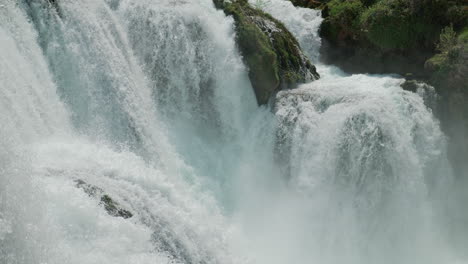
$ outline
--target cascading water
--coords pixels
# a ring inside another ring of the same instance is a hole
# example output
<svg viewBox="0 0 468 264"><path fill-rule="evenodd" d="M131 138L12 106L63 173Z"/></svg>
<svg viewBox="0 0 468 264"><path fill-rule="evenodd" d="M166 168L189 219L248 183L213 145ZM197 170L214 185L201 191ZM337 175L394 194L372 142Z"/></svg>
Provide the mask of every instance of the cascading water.
<svg viewBox="0 0 468 264"><path fill-rule="evenodd" d="M211 0L90 0L32 1L0 0L0 133L0 263L406 263L457 263L460 257L447 237L446 194L451 182L450 171L445 155L445 140L437 122L421 96L401 90L402 79L390 76L346 75L334 67L317 64L322 79L278 94L271 112L267 107L257 107L246 69L236 48L232 19L215 9ZM287 0L251 2L285 23L314 62L318 61L320 40L316 33L321 21L318 11L293 7ZM131 217L117 217L109 212L109 199L122 210L131 211Z"/></svg>
<svg viewBox="0 0 468 264"><path fill-rule="evenodd" d="M2 263L231 263L231 258L226 249L224 220L212 199L204 193L193 170L177 154L167 139L167 128L158 119L157 108L152 99L154 93L138 62L128 41L124 19L103 1L62 1L54 7L47 1L18 3L9 0L2 5L2 57L7 64L2 66L2 93L2 106L8 109L1 113L6 125L2 145L7 150L19 156L13 158L9 152L2 154L2 189ZM134 214L127 220L106 214L100 199L94 199L76 185L82 181L101 191ZM22 136L22 131L34 134Z"/></svg>

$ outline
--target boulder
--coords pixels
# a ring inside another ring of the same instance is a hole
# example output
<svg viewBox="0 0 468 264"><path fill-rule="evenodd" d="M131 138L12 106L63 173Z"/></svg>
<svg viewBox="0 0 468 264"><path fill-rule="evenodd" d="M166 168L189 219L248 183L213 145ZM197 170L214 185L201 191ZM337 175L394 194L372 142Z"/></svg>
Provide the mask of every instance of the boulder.
<svg viewBox="0 0 468 264"><path fill-rule="evenodd" d="M258 104L262 105L268 103L269 99L277 92L282 89L294 88L297 84L318 79L319 77L315 67L304 54L301 49L299 44L295 38L286 28L283 24L271 16L258 9L252 7L247 0L234 0L230 1L214 0L215 6L223 10L228 15L233 17L235 21L237 44L242 55L244 62L249 70L249 77L256 95Z"/></svg>

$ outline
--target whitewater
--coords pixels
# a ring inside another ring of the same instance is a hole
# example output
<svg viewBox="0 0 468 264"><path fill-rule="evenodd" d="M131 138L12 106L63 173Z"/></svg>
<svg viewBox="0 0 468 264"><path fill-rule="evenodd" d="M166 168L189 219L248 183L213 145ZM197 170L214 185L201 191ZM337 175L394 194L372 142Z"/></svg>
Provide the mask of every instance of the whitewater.
<svg viewBox="0 0 468 264"><path fill-rule="evenodd" d="M423 84L416 94L400 88L405 79L389 75L346 74L336 67L320 63L320 11L293 7L290 2L281 0L250 0L251 4L282 21L294 35L321 75L320 79L293 89L279 92L269 105L259 107L235 41L234 20L215 8L211 0L36 0L0 0L0 264L83 264L166 263L199 264L250 263L266 264L337 263L468 263L466 232L462 232L464 220L455 217L461 208L454 206L452 190L454 182L446 153L446 139L430 107L435 91ZM122 209L132 213L130 217L111 215L101 195L105 195Z"/></svg>

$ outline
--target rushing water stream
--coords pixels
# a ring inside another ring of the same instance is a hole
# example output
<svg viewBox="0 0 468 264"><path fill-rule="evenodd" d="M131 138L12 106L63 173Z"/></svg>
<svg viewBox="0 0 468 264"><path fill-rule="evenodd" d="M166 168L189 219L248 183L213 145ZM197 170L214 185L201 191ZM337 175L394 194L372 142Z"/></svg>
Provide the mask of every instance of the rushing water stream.
<svg viewBox="0 0 468 264"><path fill-rule="evenodd" d="M257 107L253 91L236 45L233 20L214 8L212 0L77 0L35 1L0 0L0 264L113 263L175 263L198 264L243 263L273 264L288 263L463 263L464 253L450 237L451 210L450 203L451 174L445 152L445 137L422 95L400 89L403 79L390 76L346 75L337 68L319 63L320 39L317 34L321 19L318 11L298 8L283 0L250 1L286 24L317 67L322 79L278 94L274 105ZM81 181L103 192L132 214L131 218L115 217L107 213L101 200L78 186Z"/></svg>

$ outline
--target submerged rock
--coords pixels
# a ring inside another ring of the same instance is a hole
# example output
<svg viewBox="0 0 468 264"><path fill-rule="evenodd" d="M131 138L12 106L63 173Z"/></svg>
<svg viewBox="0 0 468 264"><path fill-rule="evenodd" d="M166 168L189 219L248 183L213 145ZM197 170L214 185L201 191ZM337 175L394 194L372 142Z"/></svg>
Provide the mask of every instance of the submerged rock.
<svg viewBox="0 0 468 264"><path fill-rule="evenodd" d="M301 49L299 44L295 38L286 28L283 24L271 16L258 9L252 7L247 0L236 0L230 1L214 0L216 7L223 9L226 14L232 16L235 21L237 37L237 43L245 63L249 69L249 76L256 95L257 101L260 105L267 103L273 94L282 89L292 88L298 84L313 80L318 79L319 75L315 68L304 54Z"/></svg>
<svg viewBox="0 0 468 264"><path fill-rule="evenodd" d="M125 219L131 218L133 215L131 212L125 209L117 202L104 192L104 190L96 186L89 184L82 180L78 179L74 181L76 182L76 187L80 188L87 194L92 197L100 199L100 204L103 205L108 214L115 217L121 217Z"/></svg>

